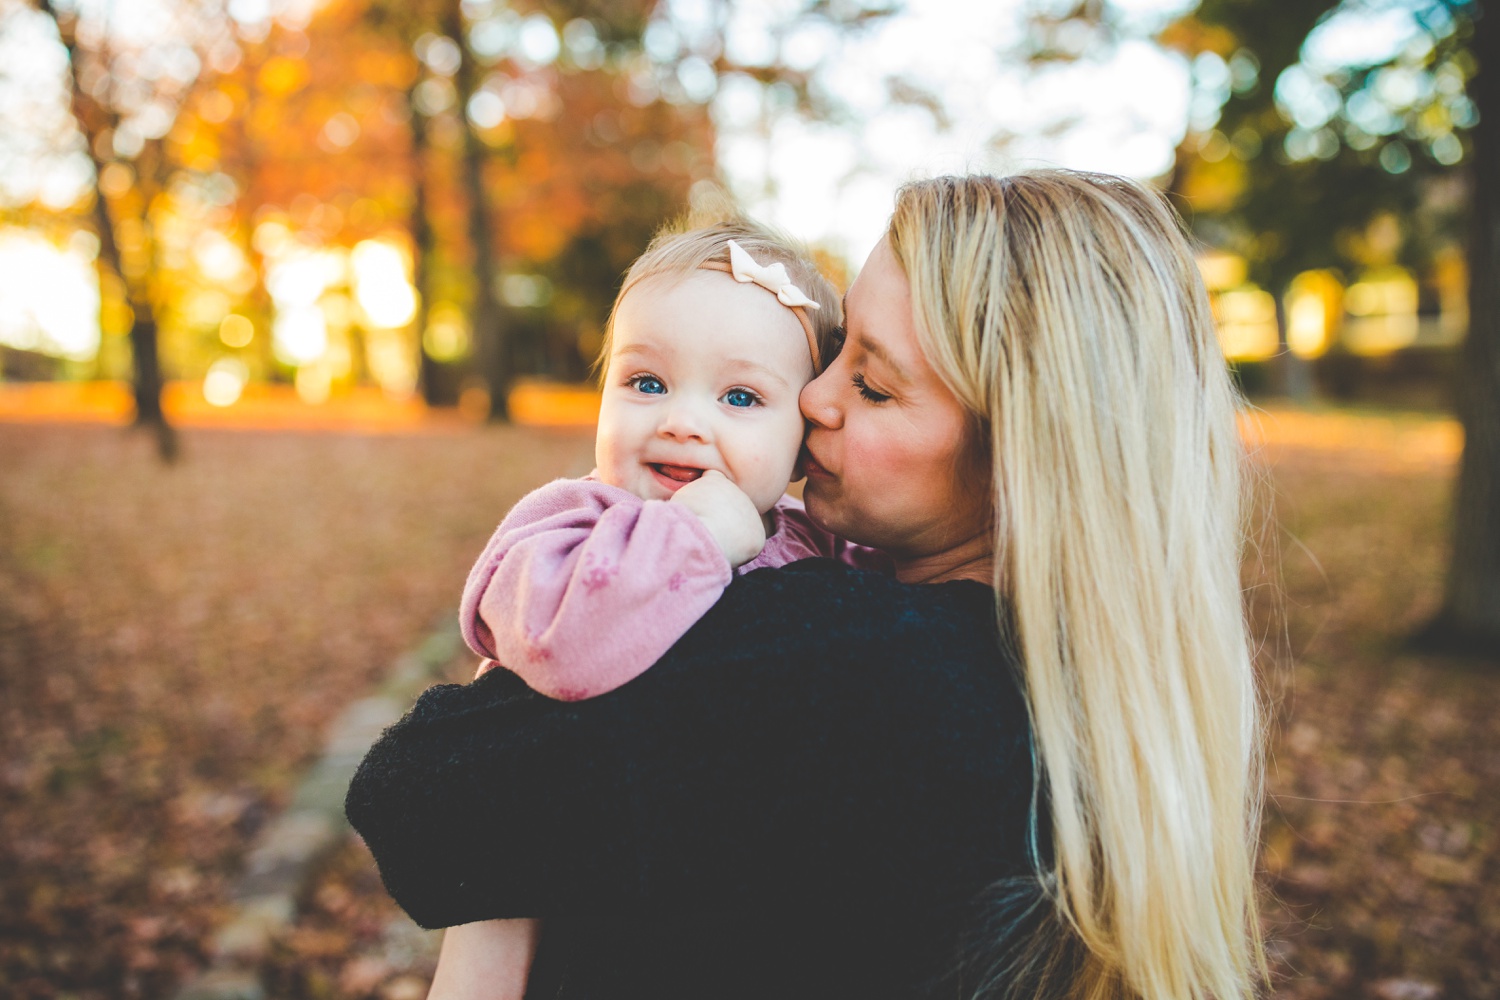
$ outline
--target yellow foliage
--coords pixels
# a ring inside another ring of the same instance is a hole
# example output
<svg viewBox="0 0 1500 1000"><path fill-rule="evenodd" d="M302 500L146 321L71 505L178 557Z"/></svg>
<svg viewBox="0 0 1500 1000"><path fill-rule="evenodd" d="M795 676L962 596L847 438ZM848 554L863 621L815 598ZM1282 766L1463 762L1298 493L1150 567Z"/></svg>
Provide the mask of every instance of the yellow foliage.
<svg viewBox="0 0 1500 1000"><path fill-rule="evenodd" d="M417 65L414 60L406 56L378 50L368 50L358 55L356 68L359 78L368 84L388 86L403 89L409 87L415 78Z"/></svg>
<svg viewBox="0 0 1500 1000"><path fill-rule="evenodd" d="M1233 33L1221 26L1207 24L1194 17L1189 16L1171 22L1158 36L1157 40L1163 47L1181 52L1191 57L1206 51L1214 52L1227 59L1240 45Z"/></svg>
<svg viewBox="0 0 1500 1000"><path fill-rule="evenodd" d="M1188 161L1181 187L1182 193L1196 212L1214 213L1224 212L1233 208L1246 187L1248 176L1246 165L1235 156L1227 156L1212 163L1196 156Z"/></svg>
<svg viewBox="0 0 1500 1000"><path fill-rule="evenodd" d="M304 60L278 56L270 59L261 68L258 77L259 86L271 96L286 96L299 90L309 82L309 71Z"/></svg>

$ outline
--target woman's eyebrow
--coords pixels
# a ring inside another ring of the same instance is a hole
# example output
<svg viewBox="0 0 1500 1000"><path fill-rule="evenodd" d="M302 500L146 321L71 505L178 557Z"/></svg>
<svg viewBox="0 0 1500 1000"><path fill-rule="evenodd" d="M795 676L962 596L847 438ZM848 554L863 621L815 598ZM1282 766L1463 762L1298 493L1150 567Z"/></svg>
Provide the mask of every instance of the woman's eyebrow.
<svg viewBox="0 0 1500 1000"><path fill-rule="evenodd" d="M856 345L862 350L878 359L891 370L893 375L902 381L911 382L911 377L907 371L883 345L861 334L854 338Z"/></svg>

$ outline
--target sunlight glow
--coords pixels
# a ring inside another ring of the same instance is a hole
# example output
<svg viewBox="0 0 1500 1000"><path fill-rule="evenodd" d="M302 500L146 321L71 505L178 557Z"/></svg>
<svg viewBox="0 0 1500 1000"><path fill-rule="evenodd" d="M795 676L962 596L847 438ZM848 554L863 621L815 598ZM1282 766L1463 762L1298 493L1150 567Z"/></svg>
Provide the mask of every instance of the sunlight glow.
<svg viewBox="0 0 1500 1000"><path fill-rule="evenodd" d="M0 227L0 345L83 361L95 355L100 342L98 281L91 262L75 250L61 248L38 233L14 227Z"/></svg>
<svg viewBox="0 0 1500 1000"><path fill-rule="evenodd" d="M285 363L295 365L307 365L321 358L328 348L327 323L323 312L317 305L293 307L279 312L273 325L273 340L277 357Z"/></svg>
<svg viewBox="0 0 1500 1000"><path fill-rule="evenodd" d="M397 246L378 240L365 240L355 245L350 258L356 300L370 326L379 329L394 329L403 327L410 323L416 311L416 293L408 279L406 257Z"/></svg>
<svg viewBox="0 0 1500 1000"><path fill-rule="evenodd" d="M267 267L266 287L276 306L277 313L273 326L273 341L277 357L287 364L306 365L322 357L328 348L328 322L319 300L329 287L343 280L347 271L344 253L337 249L298 249L289 250Z"/></svg>

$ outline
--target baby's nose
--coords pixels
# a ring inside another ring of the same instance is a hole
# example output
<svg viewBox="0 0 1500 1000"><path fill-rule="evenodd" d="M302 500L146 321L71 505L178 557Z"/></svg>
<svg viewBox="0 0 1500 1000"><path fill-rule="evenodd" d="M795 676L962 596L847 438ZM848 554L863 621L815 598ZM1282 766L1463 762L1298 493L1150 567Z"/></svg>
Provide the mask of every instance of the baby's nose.
<svg viewBox="0 0 1500 1000"><path fill-rule="evenodd" d="M663 436L675 439L709 440L711 423L702 406L693 400L680 399L668 407L658 428L659 433Z"/></svg>

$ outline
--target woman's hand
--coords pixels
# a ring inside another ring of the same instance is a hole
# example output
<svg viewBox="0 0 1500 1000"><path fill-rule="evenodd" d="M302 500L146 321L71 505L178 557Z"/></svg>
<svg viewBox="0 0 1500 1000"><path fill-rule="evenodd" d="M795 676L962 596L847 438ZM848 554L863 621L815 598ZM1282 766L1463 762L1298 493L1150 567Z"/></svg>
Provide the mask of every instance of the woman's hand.
<svg viewBox="0 0 1500 1000"><path fill-rule="evenodd" d="M707 527L732 567L737 568L758 556L766 542L766 528L760 513L746 493L724 475L716 470L705 470L700 478L678 489L669 502L683 505L699 517Z"/></svg>
<svg viewBox="0 0 1500 1000"><path fill-rule="evenodd" d="M444 933L438 964L427 1000L522 1000L539 934L539 922L533 918L483 921L448 928Z"/></svg>

